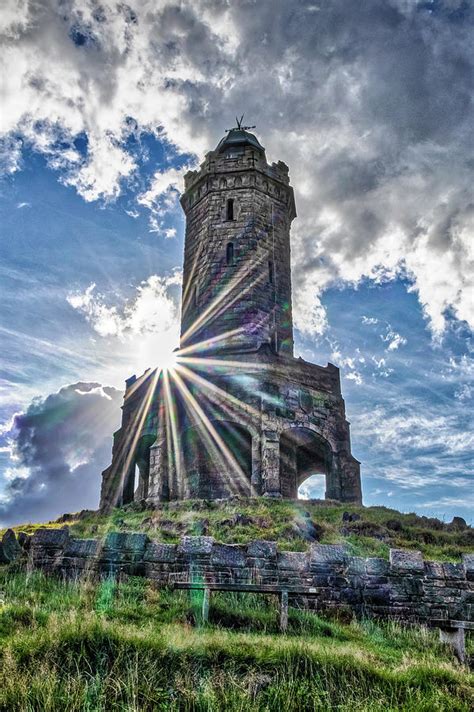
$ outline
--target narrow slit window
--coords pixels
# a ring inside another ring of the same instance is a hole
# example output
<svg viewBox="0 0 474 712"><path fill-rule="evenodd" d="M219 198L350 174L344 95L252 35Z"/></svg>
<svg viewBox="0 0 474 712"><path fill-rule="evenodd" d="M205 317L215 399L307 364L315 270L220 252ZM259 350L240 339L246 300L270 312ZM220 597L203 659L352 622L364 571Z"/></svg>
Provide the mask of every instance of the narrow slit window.
<svg viewBox="0 0 474 712"><path fill-rule="evenodd" d="M228 265L230 265L234 264L234 245L231 241L227 244L226 253L226 261Z"/></svg>
<svg viewBox="0 0 474 712"><path fill-rule="evenodd" d="M271 260L269 260L268 265L268 280L270 284L273 284L274 280L274 270L273 261Z"/></svg>
<svg viewBox="0 0 474 712"><path fill-rule="evenodd" d="M232 199L228 199L227 202L227 220L229 221L233 221L234 219L234 200Z"/></svg>
<svg viewBox="0 0 474 712"><path fill-rule="evenodd" d="M199 298L199 289L198 285L195 285L194 288L194 294L193 296L194 306L198 306Z"/></svg>

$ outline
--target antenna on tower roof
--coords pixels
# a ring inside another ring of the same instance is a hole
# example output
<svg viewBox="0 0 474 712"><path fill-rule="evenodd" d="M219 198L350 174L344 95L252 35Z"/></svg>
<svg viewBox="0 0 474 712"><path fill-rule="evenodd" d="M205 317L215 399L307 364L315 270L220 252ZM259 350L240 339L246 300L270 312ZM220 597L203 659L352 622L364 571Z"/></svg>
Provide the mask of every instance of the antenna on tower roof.
<svg viewBox="0 0 474 712"><path fill-rule="evenodd" d="M256 128L256 126L255 125L251 126L244 126L242 125L244 117L244 113L240 118L236 117L236 127L234 127L230 129L226 129L226 133L235 130L241 130L245 131L247 130Z"/></svg>

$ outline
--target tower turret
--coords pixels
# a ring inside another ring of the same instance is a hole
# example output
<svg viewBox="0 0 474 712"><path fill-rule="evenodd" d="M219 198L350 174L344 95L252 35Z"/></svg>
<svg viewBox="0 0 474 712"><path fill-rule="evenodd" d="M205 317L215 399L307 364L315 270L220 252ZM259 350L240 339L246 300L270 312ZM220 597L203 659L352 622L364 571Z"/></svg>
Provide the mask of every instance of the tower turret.
<svg viewBox="0 0 474 712"><path fill-rule="evenodd" d="M239 127L229 131L213 151L208 153L199 170L188 172L185 177L185 191L180 201L186 216L181 336L181 348L206 341L213 349L236 351L253 350L263 344L269 344L273 352L293 355L293 334L291 305L290 226L296 214L293 190L289 183L288 168L282 161L268 165L263 147L255 135Z"/></svg>

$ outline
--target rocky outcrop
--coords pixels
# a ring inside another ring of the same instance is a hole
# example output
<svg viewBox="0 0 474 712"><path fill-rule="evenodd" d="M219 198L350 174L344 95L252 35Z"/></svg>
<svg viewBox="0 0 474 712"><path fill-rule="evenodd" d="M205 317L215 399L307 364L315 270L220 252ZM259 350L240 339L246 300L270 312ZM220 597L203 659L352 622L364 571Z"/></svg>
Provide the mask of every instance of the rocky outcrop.
<svg viewBox="0 0 474 712"><path fill-rule="evenodd" d="M13 530L8 528L4 534L0 543L0 563L9 563L19 558L22 553L22 548L19 543Z"/></svg>

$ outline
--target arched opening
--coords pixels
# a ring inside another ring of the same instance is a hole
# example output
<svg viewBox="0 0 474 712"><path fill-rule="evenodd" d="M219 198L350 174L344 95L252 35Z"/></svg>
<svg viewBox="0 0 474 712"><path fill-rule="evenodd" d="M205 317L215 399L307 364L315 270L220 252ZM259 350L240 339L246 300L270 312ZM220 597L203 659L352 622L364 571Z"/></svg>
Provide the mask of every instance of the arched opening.
<svg viewBox="0 0 474 712"><path fill-rule="evenodd" d="M184 431L181 439L183 450L184 469L188 478L187 487L190 497L209 499L218 499L234 495L249 496L251 489L252 457L252 436L244 426L230 421L212 421L212 431L205 429L205 433L197 426L191 426Z"/></svg>
<svg viewBox="0 0 474 712"><path fill-rule="evenodd" d="M133 485L134 499L136 499L136 494L138 490L139 486L140 475L140 471L137 462L136 464L135 462L133 475L134 481Z"/></svg>
<svg viewBox="0 0 474 712"><path fill-rule="evenodd" d="M154 441L154 436L149 435L145 435L138 442L130 468L124 482L122 501L122 505L148 498L150 457L150 448Z"/></svg>
<svg viewBox="0 0 474 712"><path fill-rule="evenodd" d="M297 498L302 500L315 499L324 499L326 495L326 480L325 476L321 474L311 475L300 483L297 493Z"/></svg>
<svg viewBox="0 0 474 712"><path fill-rule="evenodd" d="M296 427L285 430L280 436L280 471L281 493L283 497L295 499L299 496L299 487L315 475L323 475L326 479L326 490L327 488L327 478L331 475L332 467L332 452L329 443L321 436L304 427ZM319 497L319 492L314 496Z"/></svg>
<svg viewBox="0 0 474 712"><path fill-rule="evenodd" d="M226 253L226 261L227 265L233 265L234 263L234 245L231 241L227 244Z"/></svg>
<svg viewBox="0 0 474 712"><path fill-rule="evenodd" d="M227 201L226 216L227 221L233 221L234 219L234 199L228 199Z"/></svg>

